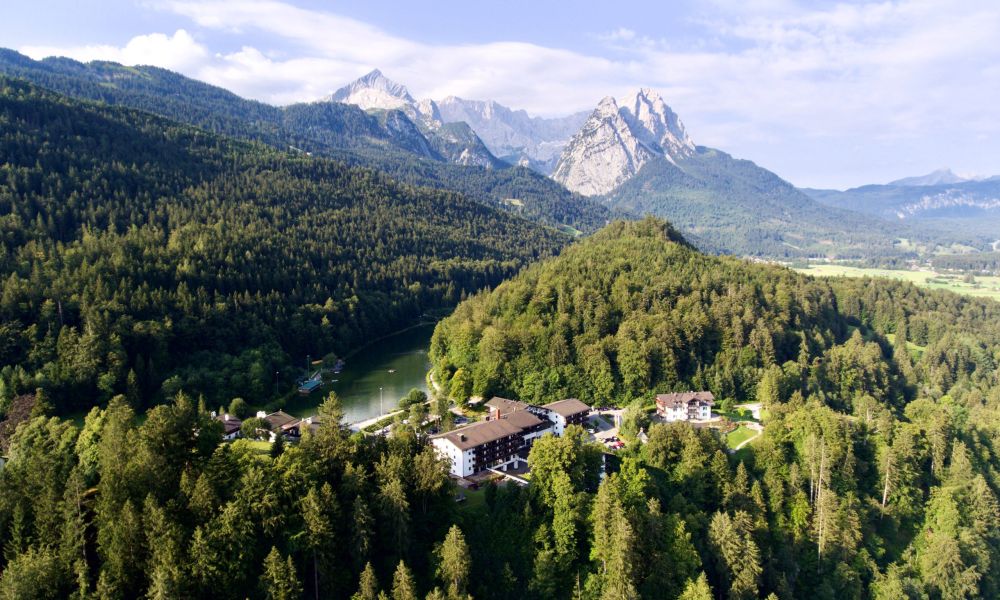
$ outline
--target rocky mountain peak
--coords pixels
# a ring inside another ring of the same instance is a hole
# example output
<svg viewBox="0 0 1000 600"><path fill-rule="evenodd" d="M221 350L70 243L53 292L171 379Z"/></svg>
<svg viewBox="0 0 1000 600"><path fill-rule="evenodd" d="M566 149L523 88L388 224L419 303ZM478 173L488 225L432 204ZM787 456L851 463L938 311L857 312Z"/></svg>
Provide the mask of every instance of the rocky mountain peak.
<svg viewBox="0 0 1000 600"><path fill-rule="evenodd" d="M650 159L660 157L672 162L694 154L696 148L679 118L653 89L644 88L618 101L609 96L602 99L584 125L563 151L553 177L568 188L585 195L599 195L608 193L635 174Z"/></svg>
<svg viewBox="0 0 1000 600"><path fill-rule="evenodd" d="M648 88L643 88L625 99L620 104L630 112L626 116L635 134L646 143L659 146L663 153L672 159L693 154L696 146L690 138L676 113L664 102L659 93Z"/></svg>
<svg viewBox="0 0 1000 600"><path fill-rule="evenodd" d="M330 97L331 101L355 104L364 109L395 109L416 102L409 93L406 87L389 79L378 69L375 69L365 75L338 90Z"/></svg>

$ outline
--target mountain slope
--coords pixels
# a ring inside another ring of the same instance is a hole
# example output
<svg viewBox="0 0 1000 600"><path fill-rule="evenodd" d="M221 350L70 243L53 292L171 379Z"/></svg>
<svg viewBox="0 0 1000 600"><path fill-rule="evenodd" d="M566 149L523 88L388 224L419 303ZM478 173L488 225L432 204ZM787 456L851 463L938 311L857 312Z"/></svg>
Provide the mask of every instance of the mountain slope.
<svg viewBox="0 0 1000 600"><path fill-rule="evenodd" d="M532 261L558 251L568 238L538 225L450 193L400 185L373 171L221 137L142 112L71 100L17 80L0 78L0 282L0 372L6 392L23 393L42 387L57 408L87 407L116 393L128 393L138 405L160 398L160 390L181 386L216 403L240 396L258 404L269 400L276 369L290 381L305 354L339 353L411 322L429 310L451 305L465 292L492 285Z"/></svg>
<svg viewBox="0 0 1000 600"><path fill-rule="evenodd" d="M961 183L969 180L959 176L947 168L937 170L925 175L904 178L890 182L888 185L893 186L925 186Z"/></svg>
<svg viewBox="0 0 1000 600"><path fill-rule="evenodd" d="M917 236L921 234L907 230L905 234L889 225L875 226L871 218L846 210L822 206L774 174L749 161L736 159L720 151L699 147L695 154L671 162L662 158L652 159L635 175L605 197L611 206L639 214L651 214L670 219L682 231L696 240L703 249L750 256L783 257L787 258L817 256L849 258L873 258L899 254L893 243L896 237Z"/></svg>
<svg viewBox="0 0 1000 600"><path fill-rule="evenodd" d="M553 174L553 178L572 190L588 196L607 194L638 173L647 162L658 157L671 162L693 154L696 148L679 119L654 91L643 89L622 101L622 107L611 97L605 97L564 150Z"/></svg>
<svg viewBox="0 0 1000 600"><path fill-rule="evenodd" d="M562 150L587 119L588 113L582 112L562 117L553 118L531 117L523 110L513 110L493 101L466 100L452 95L436 103L445 123L467 122L489 148L493 154L513 164L529 166L545 174L551 173Z"/></svg>
<svg viewBox="0 0 1000 600"><path fill-rule="evenodd" d="M896 221L919 221L932 222L937 219L982 220L995 224L1000 220L1000 180L990 179L979 181L964 180L952 183L936 183L943 178L936 177L919 184L913 183L862 186L844 191L808 189L804 191L818 201L824 204L861 212Z"/></svg>
<svg viewBox="0 0 1000 600"><path fill-rule="evenodd" d="M437 155L447 161L467 166L477 166L485 168L502 168L508 165L495 157L471 128L465 123L452 123L445 127L437 105L433 100L416 101L409 93L406 87L385 77L380 70L376 69L338 90L330 97L330 101L356 105L369 112L400 111L418 126L430 145L436 149Z"/></svg>
<svg viewBox="0 0 1000 600"><path fill-rule="evenodd" d="M815 257L874 259L905 254L894 242L900 238L927 240L927 246L966 235L949 236L933 231L880 221L851 211L849 207L830 208L818 202L773 173L746 160L738 160L721 151L695 145L679 118L653 90L643 89L620 101L605 97L563 152L553 178L579 193L600 199L615 209L637 214L651 214L667 218L701 247L710 251L776 258Z"/></svg>
<svg viewBox="0 0 1000 600"><path fill-rule="evenodd" d="M107 62L82 63L61 57L35 61L12 50L0 49L0 73L22 78L68 96L136 108L229 136L260 141L283 150L292 148L382 170L401 182L461 192L479 203L507 209L544 224L588 232L605 225L611 213L606 206L576 196L543 176L526 169L487 169L448 164L429 143L397 117L370 115L355 105L329 102L303 103L280 108L242 98L223 89L154 67L129 67Z"/></svg>

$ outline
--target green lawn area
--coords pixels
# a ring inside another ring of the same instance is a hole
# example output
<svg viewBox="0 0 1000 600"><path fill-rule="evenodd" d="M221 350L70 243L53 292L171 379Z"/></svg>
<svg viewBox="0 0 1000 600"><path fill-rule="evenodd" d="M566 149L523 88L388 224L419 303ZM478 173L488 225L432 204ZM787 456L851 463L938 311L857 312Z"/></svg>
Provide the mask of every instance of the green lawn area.
<svg viewBox="0 0 1000 600"><path fill-rule="evenodd" d="M464 494L466 498L465 502L459 503L460 510L467 512L475 512L484 509L485 505L485 497L484 488L482 487L475 491L464 488L457 487L455 494Z"/></svg>
<svg viewBox="0 0 1000 600"><path fill-rule="evenodd" d="M855 267L827 264L815 264L805 268L794 269L799 272L820 277L862 277L866 276L896 279L911 282L919 287L931 289L943 289L966 295L992 298L1000 301L1000 277L990 276L975 276L976 284L963 283L963 276L959 274L941 273L930 271L897 270Z"/></svg>
<svg viewBox="0 0 1000 600"><path fill-rule="evenodd" d="M736 448L741 443L756 436L757 432L747 427L741 426L726 435L726 442L730 448Z"/></svg>
<svg viewBox="0 0 1000 600"><path fill-rule="evenodd" d="M242 438L232 442L233 444L248 447L256 454L261 455L269 455L271 447L271 443L267 441L257 440L253 440Z"/></svg>

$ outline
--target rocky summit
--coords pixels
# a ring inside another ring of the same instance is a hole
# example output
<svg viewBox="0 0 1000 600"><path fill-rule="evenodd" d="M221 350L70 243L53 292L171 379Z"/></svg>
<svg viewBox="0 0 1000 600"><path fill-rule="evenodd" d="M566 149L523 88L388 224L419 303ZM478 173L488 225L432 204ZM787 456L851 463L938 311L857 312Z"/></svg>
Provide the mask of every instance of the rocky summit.
<svg viewBox="0 0 1000 600"><path fill-rule="evenodd" d="M553 178L572 190L588 196L607 194L637 173L651 159L662 156L671 162L695 154L695 146L679 118L654 90L642 89L619 102L611 97L604 98L564 150L553 174Z"/></svg>

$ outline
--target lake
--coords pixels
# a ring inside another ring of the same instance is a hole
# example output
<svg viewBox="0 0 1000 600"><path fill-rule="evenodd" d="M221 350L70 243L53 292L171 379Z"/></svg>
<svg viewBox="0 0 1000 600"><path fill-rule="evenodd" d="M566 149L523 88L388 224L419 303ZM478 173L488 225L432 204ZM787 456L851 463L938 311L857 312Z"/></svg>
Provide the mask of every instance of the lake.
<svg viewBox="0 0 1000 600"><path fill-rule="evenodd" d="M379 390L381 386L384 400L384 412L388 413L397 408L399 400L415 387L427 393L426 375L430 368L428 350L434 325L428 324L414 327L372 343L346 359L346 365L341 373L327 376L338 381L326 384L309 396L297 398L289 403L283 410L299 418L315 414L317 407L331 390L336 391L342 402L345 414L344 423L352 423L378 416L380 411Z"/></svg>

